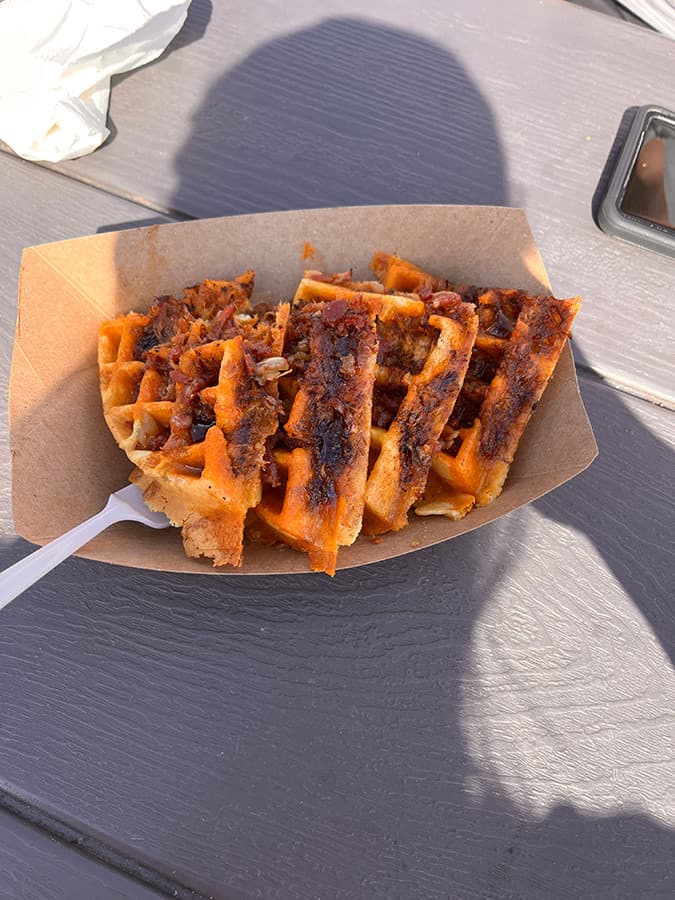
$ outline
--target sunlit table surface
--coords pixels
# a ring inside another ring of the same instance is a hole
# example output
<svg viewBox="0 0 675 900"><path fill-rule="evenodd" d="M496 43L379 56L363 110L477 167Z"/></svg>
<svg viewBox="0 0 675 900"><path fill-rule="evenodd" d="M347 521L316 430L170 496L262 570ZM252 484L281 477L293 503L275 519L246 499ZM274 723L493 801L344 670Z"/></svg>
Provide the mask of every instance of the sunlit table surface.
<svg viewBox="0 0 675 900"><path fill-rule="evenodd" d="M349 0L245 3L193 1L186 26L160 60L113 82L110 141L91 156L47 168L0 153L0 354L3 427L0 431L0 566L5 567L33 549L13 531L6 411L20 253L24 246L138 224L276 209L379 203L475 203L524 206L557 294L585 297L573 340L581 389L601 452L587 472L538 501L453 542L328 578L308 574L272 579L163 575L72 558L4 610L0 617L0 899L206 897L221 900L487 898L670 898L675 895L675 712L673 564L674 383L673 261L603 235L593 222L594 197L628 109L652 102L675 109L675 44L648 31L554 0L359 3Z"/></svg>

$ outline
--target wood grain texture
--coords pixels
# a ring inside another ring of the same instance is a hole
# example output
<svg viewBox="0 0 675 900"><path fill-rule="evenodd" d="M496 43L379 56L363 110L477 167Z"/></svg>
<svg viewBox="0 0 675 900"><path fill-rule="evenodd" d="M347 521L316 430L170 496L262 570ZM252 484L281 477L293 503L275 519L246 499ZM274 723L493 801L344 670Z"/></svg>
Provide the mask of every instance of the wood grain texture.
<svg viewBox="0 0 675 900"><path fill-rule="evenodd" d="M158 900L162 895L139 884L120 873L87 857L5 811L0 809L0 899L5 900L94 900Z"/></svg>
<svg viewBox="0 0 675 900"><path fill-rule="evenodd" d="M528 898L671 898L675 841L675 619L672 607L674 415L584 378L582 386L602 455L586 473L546 498L472 535L403 559L337 575L335 581L309 576L237 581L159 576L72 559L3 612L0 638L0 786L170 879L217 898ZM0 365L6 377L13 329L15 284L21 247L148 216L144 209L7 157L0 157L0 210L9 226L0 235ZM405 143L390 168L359 170L352 155L353 185L333 180L340 161L305 156L280 184L274 158L250 156L252 171L201 160L216 195L226 183L235 209L304 194L303 169L309 167L317 190L379 198L389 185L399 199L432 190L444 156L423 131L421 176L414 182ZM0 897L155 896L124 879L0 812ZM232 44L243 60L257 42L316 24L310 9L266 5L261 39L230 7ZM423 8L416 29L437 30L470 58L473 34L486 32L461 5L443 13ZM0 427L0 568L27 551L11 534L6 427ZM253 90L251 109L276 112L247 68L236 109ZM477 183L464 137L463 177L445 190L472 191ZM616 318L626 360L633 321L622 299ZM499 64L490 91L519 90L512 71ZM202 64L185 43L166 62L183 57L186 81ZM511 187L518 147L507 156L510 174L485 179L485 201L497 182ZM500 174L504 160L485 145L475 165ZM626 273L624 253L605 274L614 293ZM528 42L537 59L566 33ZM635 297L665 272L656 265L641 276ZM277 68L281 87L297 83L288 63ZM122 90L136 78L165 71L161 62L117 85ZM320 118L318 147L326 146L332 122ZM298 121L295 96L277 114ZM214 89L223 70L210 43ZM512 37L516 69L527 53ZM366 126L373 100L367 96L361 109ZM168 165L144 174L164 178ZM321 113L308 94L306 112ZM642 360L630 359L634 379ZM521 4L512 5L515 30ZM373 130L362 154L376 144Z"/></svg>
<svg viewBox="0 0 675 900"><path fill-rule="evenodd" d="M600 443L600 457L584 474L546 498L470 535L399 560L341 573L333 580L309 575L234 580L148 574L71 559L3 612L0 634L0 786L186 885L221 900L252 898L482 898L671 898L675 847L675 623L671 597L673 500L668 487L675 440L675 415L582 378L583 394ZM0 549L0 566L16 557L15 549Z"/></svg>
<svg viewBox="0 0 675 900"><path fill-rule="evenodd" d="M24 161L0 153L0 219L5 225L0 231L0 435L0 457L3 476L0 480L0 542L12 533L7 434L7 414L8 386L16 316L17 287L21 254L24 247L93 233L99 231L168 221L167 217L115 197Z"/></svg>
<svg viewBox="0 0 675 900"><path fill-rule="evenodd" d="M592 222L592 200L625 109L649 102L675 107L675 47L671 41L643 29L555 0L515 0L509 3L427 0L412 11L407 0L371 5L366 13L358 0L332 0L319 6L306 0L289 4L274 0L259 3L254 19L245 4L193 0L186 27L167 54L156 63L115 81L110 107L116 136L94 155L59 166L64 172L163 208L204 216L287 208L367 203L493 203L525 206L558 295L582 294L586 302L575 331L577 360L639 394L675 400L670 310L658 299L673 281L673 261L603 235Z"/></svg>

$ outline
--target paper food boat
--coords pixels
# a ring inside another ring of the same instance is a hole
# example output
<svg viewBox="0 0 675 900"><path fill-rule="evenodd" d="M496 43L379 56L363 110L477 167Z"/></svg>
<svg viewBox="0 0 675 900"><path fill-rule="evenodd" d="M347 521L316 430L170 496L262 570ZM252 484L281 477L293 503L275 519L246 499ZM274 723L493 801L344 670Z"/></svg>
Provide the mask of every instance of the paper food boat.
<svg viewBox="0 0 675 900"><path fill-rule="evenodd" d="M256 297L290 299L305 267L337 272L353 267L356 277L366 278L372 253L377 249L407 257L423 268L456 282L523 289L535 294L551 290L523 210L496 207L432 206L380 206L277 212L154 226L52 243L25 249L21 266L18 319L11 376L10 410L14 521L18 535L42 545L101 509L110 493L126 484L131 465L112 437L103 418L98 382L97 335L101 321L132 309L143 311L156 296L175 293L205 278L230 278L251 267L256 271ZM410 526L377 542L365 536L338 554L338 569L389 559L447 540L482 526L537 498L582 472L598 452L579 393L569 343L524 435L502 494L490 505L472 510L462 521L409 515ZM307 557L290 549L247 543L242 569L215 568L206 560L189 559L184 553L178 528L156 532L131 523L114 526L83 548L78 554L91 559L161 571L232 575L308 572ZM307 242L317 250L311 260L302 259Z"/></svg>

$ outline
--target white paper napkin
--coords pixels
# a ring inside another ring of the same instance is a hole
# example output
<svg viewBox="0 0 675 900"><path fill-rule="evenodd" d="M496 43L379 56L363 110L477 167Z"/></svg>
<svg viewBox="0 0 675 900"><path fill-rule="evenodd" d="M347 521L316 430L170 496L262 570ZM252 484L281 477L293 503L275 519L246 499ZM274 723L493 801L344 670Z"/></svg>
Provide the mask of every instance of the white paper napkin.
<svg viewBox="0 0 675 900"><path fill-rule="evenodd" d="M675 39L675 0L619 0L619 3L656 30L669 37Z"/></svg>
<svg viewBox="0 0 675 900"><path fill-rule="evenodd" d="M4 0L0 5L0 138L24 159L56 162L90 153L107 138L106 118L109 99L111 76L146 64L159 56L184 24L190 0L30 0Z"/></svg>

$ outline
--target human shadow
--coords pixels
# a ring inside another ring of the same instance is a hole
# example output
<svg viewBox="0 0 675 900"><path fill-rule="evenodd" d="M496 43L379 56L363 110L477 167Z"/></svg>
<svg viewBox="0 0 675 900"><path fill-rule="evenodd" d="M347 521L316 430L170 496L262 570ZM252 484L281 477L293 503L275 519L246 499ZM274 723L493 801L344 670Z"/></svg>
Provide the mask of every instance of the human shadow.
<svg viewBox="0 0 675 900"><path fill-rule="evenodd" d="M669 878L675 842L673 832L639 811L597 816L563 801L550 806L543 818L514 801L471 741L465 714L468 695L505 691L481 679L473 652L474 637L490 605L501 600L532 540L532 511L520 510L473 533L395 560L337 573L333 580L314 575L238 578L179 575L122 571L83 560L69 561L44 589L34 588L23 607L9 608L0 644L20 635L3 659L5 697L20 696L27 670L37 695L56 696L54 680L71 699L76 719L59 699L55 716L33 703L31 733L22 710L5 714L24 747L51 749L59 784L71 777L66 739L92 750L105 738L104 764L90 764L96 753L77 755L77 818L124 845L127 832L137 835L132 850L182 884L221 900L302 896L375 900L484 897L537 899L671 897ZM359 19L331 19L263 45L217 81L197 110L175 162L179 183L170 207L206 216L300 207L390 203L508 203L509 196L495 116L459 61L439 46L418 36ZM623 553L633 538L630 513L644 506L644 483L635 469L637 445L654 481L667 479L664 443L639 421L618 392L592 385L587 390L592 420L602 416L601 457L585 474L535 504L535 509L585 535L651 624L664 647L672 637L663 584L650 574L652 552ZM608 457L635 474L617 486L616 470L603 465ZM69 642L42 650L46 634L63 634L65 620ZM6 764L6 778L19 780L20 756ZM652 500L639 525L652 535L643 519L661 508ZM100 675L95 683L82 685L92 665ZM57 605L39 602L53 596L72 598ZM541 590L556 594L543 573ZM483 782L480 794L470 787L476 776Z"/></svg>
<svg viewBox="0 0 675 900"><path fill-rule="evenodd" d="M263 45L227 73L211 88L194 116L190 132L174 163L180 180L171 206L211 215L346 204L423 203L508 204L509 195L494 115L460 63L442 48L419 37L359 19L331 19ZM465 788L480 762L470 758L462 723L463 685L472 669L471 636L497 584L504 584L526 542L522 514L517 513L475 535L467 535L442 550L433 549L406 560L387 563L387 584L396 584L379 627L386 630L396 612L409 618L411 631L428 626L428 615L443 607L464 638L452 643L451 677L441 675L444 653L432 654L418 668L443 686L432 701L426 685L423 694L439 717L436 723L384 717L369 746L382 761L397 746L417 749L405 760L409 768L435 774L403 802L374 804L398 876L410 876L422 834L449 854L443 867L440 853L429 865L447 878L441 896L462 897L472 892L499 897L585 897L591 881L593 897L669 896L668 861L675 844L673 832L642 814L594 815L567 804L554 805L542 822L511 803L497 785L477 802ZM599 435L601 459L576 480L534 504L537 511L585 535L648 621L672 660L675 625L666 595L668 548L660 537L659 497L644 506L646 472L665 485L672 456L666 444L639 420L619 392L587 382L584 391L593 418L603 419ZM346 790L372 796L387 791L387 776L361 776L367 737L361 734L354 761L357 772ZM356 582L346 574L320 589L323 615L335 614L336 638L347 586ZM376 584L386 570L381 565L360 578L359 615L367 615L381 600ZM432 891L421 876L390 896L425 896ZM626 861L631 846L650 847L651 866ZM319 681L336 662L328 649L315 670ZM386 706L386 666L373 676L385 681L371 692ZM370 893L346 892L345 896L386 896L386 889L372 881ZM350 803L338 792L330 796L348 819ZM452 860L469 860L474 875L467 880ZM275 758L261 748L257 763L275 769ZM408 605L415 590L421 592L418 620ZM395 832L409 846L410 858L396 848ZM359 708L363 698L356 693L343 699ZM438 765L437 754L445 755L448 772ZM615 481L618 470L626 473L619 490ZM426 730L427 741L418 740L414 729ZM435 582L446 592L434 599ZM508 842L495 838L500 832L512 835ZM298 651L304 653L299 622ZM645 470L634 469L639 455Z"/></svg>
<svg viewBox="0 0 675 900"><path fill-rule="evenodd" d="M589 539L627 595L650 624L653 634L675 667L675 608L673 604L672 586L675 567L672 536L675 531L675 512L671 487L675 456L670 444L659 435L659 415L664 423L672 417L670 412L626 396L605 384L597 377L581 379L581 388L596 436L600 455L592 466L572 481L535 502L535 507L549 517ZM637 409L654 420L650 429L636 415ZM575 355L578 365L588 366L583 354L577 350Z"/></svg>
<svg viewBox="0 0 675 900"><path fill-rule="evenodd" d="M595 382L581 382L599 445L599 461L571 484L538 501L535 506L549 517L588 536L613 574L651 625L655 636L675 667L675 620L670 583L675 573L674 555L669 537L675 529L675 515L671 493L665 486L670 484L675 458L672 447L637 419L631 408L639 408L642 404L607 386L601 388L602 380L596 376ZM637 107L630 107L623 113L591 202L591 213L597 226L598 212L614 168L636 114ZM598 512L589 515L587 506L575 503L575 496L594 496ZM592 366L579 349L575 347L576 363L592 373ZM639 565L640 559L649 561L649 565Z"/></svg>
<svg viewBox="0 0 675 900"><path fill-rule="evenodd" d="M176 209L188 211L198 208L201 216L326 206L398 203L454 203L505 204L503 165L493 115L459 62L442 48L408 33L378 26L364 20L329 19L314 28L288 35L257 49L211 88L193 119L190 132L174 163L179 181L173 200Z"/></svg>

